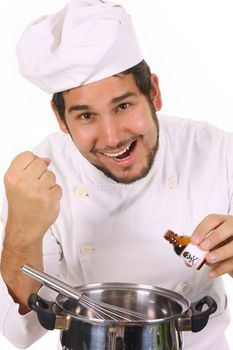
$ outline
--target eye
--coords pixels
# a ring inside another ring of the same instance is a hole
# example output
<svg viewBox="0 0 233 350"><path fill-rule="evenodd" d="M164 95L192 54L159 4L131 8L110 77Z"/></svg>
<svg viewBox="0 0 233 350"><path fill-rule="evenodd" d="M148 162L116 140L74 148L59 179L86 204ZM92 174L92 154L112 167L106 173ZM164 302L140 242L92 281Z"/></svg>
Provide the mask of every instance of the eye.
<svg viewBox="0 0 233 350"><path fill-rule="evenodd" d="M118 110L127 110L125 109L129 108L130 104L128 103L122 103L118 106Z"/></svg>
<svg viewBox="0 0 233 350"><path fill-rule="evenodd" d="M89 120L94 116L90 113L84 113L80 115L79 116L78 118L82 120Z"/></svg>

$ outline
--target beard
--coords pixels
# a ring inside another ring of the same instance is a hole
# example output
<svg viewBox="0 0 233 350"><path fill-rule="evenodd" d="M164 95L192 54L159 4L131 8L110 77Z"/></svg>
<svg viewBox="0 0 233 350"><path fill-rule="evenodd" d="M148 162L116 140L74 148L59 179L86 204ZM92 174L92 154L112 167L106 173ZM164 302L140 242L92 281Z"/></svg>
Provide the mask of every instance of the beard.
<svg viewBox="0 0 233 350"><path fill-rule="evenodd" d="M159 144L159 136L158 136L154 147L152 148L147 148L148 150L146 157L146 165L141 169L139 173L133 176L129 177L125 177L115 176L110 170L105 168L104 166L93 164L93 166L94 166L103 173L109 178L118 183L125 184L131 184L147 176L150 171L151 168L154 163L155 158L158 150ZM126 174L130 169L132 167L126 167L125 170Z"/></svg>

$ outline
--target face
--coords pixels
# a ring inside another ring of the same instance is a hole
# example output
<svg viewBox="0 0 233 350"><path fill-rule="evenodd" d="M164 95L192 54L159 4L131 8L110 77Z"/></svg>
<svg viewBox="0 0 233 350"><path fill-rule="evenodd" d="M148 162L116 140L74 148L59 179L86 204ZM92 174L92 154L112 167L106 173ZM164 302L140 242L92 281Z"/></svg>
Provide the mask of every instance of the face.
<svg viewBox="0 0 233 350"><path fill-rule="evenodd" d="M95 166L114 180L121 183L131 183L145 176L148 172L153 162L157 147L157 138L158 134L157 119L154 108L157 110L160 109L160 94L156 93L152 94L152 103L150 105L147 99L139 90L131 74L125 75L122 74L110 77L97 82L82 86L68 91L63 94L65 105L65 117L66 123L62 122L56 110L55 113L61 129L65 132L70 134L76 146L84 157Z"/></svg>

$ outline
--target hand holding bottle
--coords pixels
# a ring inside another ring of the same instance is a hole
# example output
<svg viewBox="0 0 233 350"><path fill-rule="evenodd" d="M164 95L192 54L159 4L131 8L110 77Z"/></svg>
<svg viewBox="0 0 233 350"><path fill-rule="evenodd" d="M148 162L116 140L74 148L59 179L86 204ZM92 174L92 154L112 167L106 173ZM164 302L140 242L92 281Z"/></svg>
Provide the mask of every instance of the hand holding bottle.
<svg viewBox="0 0 233 350"><path fill-rule="evenodd" d="M207 253L208 255L208 251L205 251L199 248L198 246L191 243L191 237L187 235L179 235L170 230L169 230L165 233L164 238L166 239L172 244L175 252L178 255L183 259L186 265L190 267L194 267L195 269L199 270L205 262Z"/></svg>
<svg viewBox="0 0 233 350"><path fill-rule="evenodd" d="M229 273L233 278L233 216L229 215L223 215L211 214L206 217L196 228L193 233L191 237L191 242L195 244L199 244L201 249L206 250L210 250L206 257L206 261L213 266L209 273L209 278L214 278L224 274Z"/></svg>

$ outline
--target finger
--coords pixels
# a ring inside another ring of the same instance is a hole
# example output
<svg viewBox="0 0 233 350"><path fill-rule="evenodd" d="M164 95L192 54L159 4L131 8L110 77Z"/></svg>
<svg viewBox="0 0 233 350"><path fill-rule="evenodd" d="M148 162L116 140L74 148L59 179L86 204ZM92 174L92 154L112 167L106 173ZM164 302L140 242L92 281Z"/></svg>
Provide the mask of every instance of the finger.
<svg viewBox="0 0 233 350"><path fill-rule="evenodd" d="M62 189L60 185L56 184L50 188L50 192L54 197L55 198L59 200L62 198Z"/></svg>
<svg viewBox="0 0 233 350"><path fill-rule="evenodd" d="M201 241L204 240L207 235L216 228L220 225L226 220L227 216L214 214L210 214L203 220L201 222L195 229L192 235L191 236L191 242L194 244L200 244Z"/></svg>
<svg viewBox="0 0 233 350"><path fill-rule="evenodd" d="M46 157L44 157L40 158L31 152L29 151L25 151L16 156L11 163L9 169L12 170L25 170L37 159L41 159L46 165L47 167L50 163L50 159Z"/></svg>
<svg viewBox="0 0 233 350"><path fill-rule="evenodd" d="M223 244L224 242L226 243L219 248L213 250L207 254L206 258L207 262L212 263L216 263L233 257L233 237L230 237L230 238L224 241Z"/></svg>
<svg viewBox="0 0 233 350"><path fill-rule="evenodd" d="M210 250L217 246L218 245L223 245L227 243L226 240L231 238L233 234L233 217L231 216L226 216L225 219L226 221L221 224L220 226L213 230L211 232L201 243L200 245L201 249L206 250Z"/></svg>
<svg viewBox="0 0 233 350"><path fill-rule="evenodd" d="M11 163L9 169L16 170L24 170L37 156L32 153L33 152L25 151L16 156Z"/></svg>
<svg viewBox="0 0 233 350"><path fill-rule="evenodd" d="M51 171L48 170L44 171L40 178L40 182L43 186L45 188L49 189L53 187L56 183L56 178L55 174Z"/></svg>
<svg viewBox="0 0 233 350"><path fill-rule="evenodd" d="M42 159L45 163L47 166L48 167L50 165L51 161L49 158L45 157L41 157L40 159Z"/></svg>
<svg viewBox="0 0 233 350"><path fill-rule="evenodd" d="M44 159L37 157L35 157L28 165L24 170L25 174L26 174L31 178L38 179L48 170L47 165L47 164L44 160Z"/></svg>
<svg viewBox="0 0 233 350"><path fill-rule="evenodd" d="M40 164L44 164L47 168L49 166L51 162L49 158L43 157L39 157L35 155L35 158L26 166L24 170L27 170L29 166L30 168L32 163L33 165L35 161L38 160L40 160L38 161L42 163Z"/></svg>
<svg viewBox="0 0 233 350"><path fill-rule="evenodd" d="M210 271L208 275L210 279L218 277L224 274L228 273L232 274L233 270L233 258L232 258L225 260L225 261L215 265L214 266Z"/></svg>

